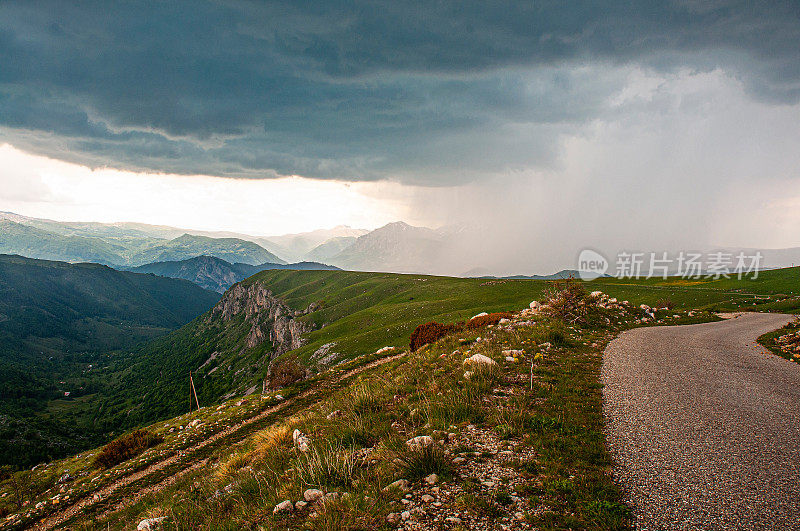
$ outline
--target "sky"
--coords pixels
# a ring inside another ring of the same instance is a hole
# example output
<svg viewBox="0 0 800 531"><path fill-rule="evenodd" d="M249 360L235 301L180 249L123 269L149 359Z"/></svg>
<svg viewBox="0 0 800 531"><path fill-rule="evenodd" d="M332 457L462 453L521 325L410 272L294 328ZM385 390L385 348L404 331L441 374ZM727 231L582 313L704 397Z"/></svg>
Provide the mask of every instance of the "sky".
<svg viewBox="0 0 800 531"><path fill-rule="evenodd" d="M580 248L693 248L721 245L759 247L800 247L800 3L675 0L671 2L256 2L221 0L205 2L131 2L123 4L7 1L0 4L0 209L54 219L149 222L201 229L276 234L340 225L371 228L396 220L432 227L454 225L468 227L477 235L470 245L496 268L545 270L570 263Z"/></svg>

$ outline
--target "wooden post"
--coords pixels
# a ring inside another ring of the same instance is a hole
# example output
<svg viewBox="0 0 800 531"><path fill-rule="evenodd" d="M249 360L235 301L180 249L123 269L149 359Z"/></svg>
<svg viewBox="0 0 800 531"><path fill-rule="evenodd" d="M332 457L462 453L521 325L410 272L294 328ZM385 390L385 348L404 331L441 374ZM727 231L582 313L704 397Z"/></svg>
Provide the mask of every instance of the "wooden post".
<svg viewBox="0 0 800 531"><path fill-rule="evenodd" d="M195 387L193 381L192 375L190 370L189 377L190 375L190 381L191 389L194 394L195 402L197 406L198 409L200 409L199 401L198 401ZM190 399L191 401L191 396Z"/></svg>

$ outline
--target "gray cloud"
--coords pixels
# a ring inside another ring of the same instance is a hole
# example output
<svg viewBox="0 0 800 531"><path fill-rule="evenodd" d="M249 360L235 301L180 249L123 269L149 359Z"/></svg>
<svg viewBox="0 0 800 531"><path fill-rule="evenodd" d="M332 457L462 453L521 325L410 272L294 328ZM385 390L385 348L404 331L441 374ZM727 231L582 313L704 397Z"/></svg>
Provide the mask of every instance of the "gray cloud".
<svg viewBox="0 0 800 531"><path fill-rule="evenodd" d="M585 2L263 2L197 1L187 2L94 3L3 2L0 11L0 136L23 149L94 166L107 165L125 169L254 177L300 174L311 177L368 180L391 178L427 184L460 182L500 170L553 165L557 157L558 137L609 113L608 100L625 87L624 68L637 65L666 74L682 67L707 71L720 68L739 78L751 97L776 105L800 101L800 9L796 2Z"/></svg>

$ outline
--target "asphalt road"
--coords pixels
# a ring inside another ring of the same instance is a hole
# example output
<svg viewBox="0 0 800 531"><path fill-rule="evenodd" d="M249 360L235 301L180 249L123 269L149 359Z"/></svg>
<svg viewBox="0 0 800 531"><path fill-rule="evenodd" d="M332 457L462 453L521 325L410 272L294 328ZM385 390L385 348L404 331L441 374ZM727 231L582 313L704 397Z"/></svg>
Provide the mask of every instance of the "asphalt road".
<svg viewBox="0 0 800 531"><path fill-rule="evenodd" d="M687 326L642 328L628 331L611 343L605 352L602 374L608 442L615 460L615 472L633 509L635 529L800 529L800 365L773 355L755 342L756 338L789 322L792 316L773 314L746 314L723 322Z"/></svg>

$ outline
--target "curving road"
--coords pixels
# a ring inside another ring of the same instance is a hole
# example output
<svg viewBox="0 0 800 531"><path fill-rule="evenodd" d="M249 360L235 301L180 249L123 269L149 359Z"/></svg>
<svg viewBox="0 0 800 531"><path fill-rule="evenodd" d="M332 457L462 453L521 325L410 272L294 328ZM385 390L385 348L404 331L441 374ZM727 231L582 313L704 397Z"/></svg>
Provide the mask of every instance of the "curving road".
<svg viewBox="0 0 800 531"><path fill-rule="evenodd" d="M793 316L774 314L746 314L723 322L686 326L639 328L624 333L607 347L602 370L604 402L608 441L615 460L615 473L625 490L637 529L800 529L800 365L773 355L755 342L756 338L789 322Z"/></svg>

